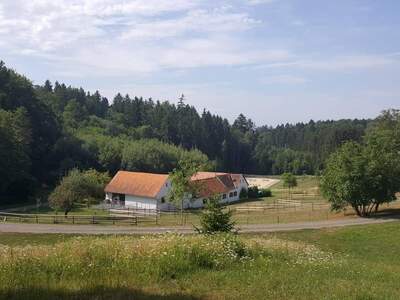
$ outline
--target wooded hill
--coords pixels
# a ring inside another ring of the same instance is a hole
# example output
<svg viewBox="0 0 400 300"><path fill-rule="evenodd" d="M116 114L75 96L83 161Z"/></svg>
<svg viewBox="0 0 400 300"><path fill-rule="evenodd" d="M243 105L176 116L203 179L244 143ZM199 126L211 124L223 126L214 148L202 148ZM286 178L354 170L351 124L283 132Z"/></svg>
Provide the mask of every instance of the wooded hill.
<svg viewBox="0 0 400 300"><path fill-rule="evenodd" d="M222 171L265 174L280 174L284 172L292 172L298 174L317 174L323 167L327 156L346 140L360 141L370 120L311 121L306 123L280 125L276 127L258 127L241 113L232 125L224 118L205 110L200 113L192 106L186 104L183 96L177 103L164 102L118 94L110 101L97 92L92 94L82 88L76 88L57 82L46 81L43 85L34 86L30 80L8 68L1 61L0 68L0 199L4 204L6 199L17 199L26 200L26 195L33 195L36 190L53 186L68 170L75 168L108 171L113 175L118 169L160 172L170 172L181 158L187 157L204 164L208 169ZM268 124L268 111L264 121Z"/></svg>

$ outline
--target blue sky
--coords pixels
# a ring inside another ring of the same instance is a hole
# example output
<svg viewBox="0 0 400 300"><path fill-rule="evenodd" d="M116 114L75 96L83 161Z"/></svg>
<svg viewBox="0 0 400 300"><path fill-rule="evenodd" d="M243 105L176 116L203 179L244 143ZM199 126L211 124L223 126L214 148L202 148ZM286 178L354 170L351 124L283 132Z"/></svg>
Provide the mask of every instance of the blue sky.
<svg viewBox="0 0 400 300"><path fill-rule="evenodd" d="M111 100L117 92L176 102L180 94L184 93L188 103L201 110L205 108L232 121L240 112L251 118L259 125L275 125L280 123L327 119L375 117L383 109L400 107L400 0L241 0L227 1L173 0L1 0L0 5L0 58L9 66L26 75L36 83L42 83L45 79L56 80L93 91L97 89Z"/></svg>

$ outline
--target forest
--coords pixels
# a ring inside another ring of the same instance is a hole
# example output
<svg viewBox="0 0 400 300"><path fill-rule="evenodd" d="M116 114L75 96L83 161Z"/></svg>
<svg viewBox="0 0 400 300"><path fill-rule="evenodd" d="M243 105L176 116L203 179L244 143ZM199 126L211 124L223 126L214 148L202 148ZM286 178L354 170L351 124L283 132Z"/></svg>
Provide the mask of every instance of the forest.
<svg viewBox="0 0 400 300"><path fill-rule="evenodd" d="M277 175L286 172L297 174L319 174L328 156L346 141L360 142L371 120L308 121L308 123L284 124L275 127L267 126L257 127L252 120L240 114L232 124L226 118L216 115L205 109L200 112L194 107L187 104L183 94L175 103L118 94L112 99L105 98L97 91L93 93L55 81L54 83L48 80L41 85L36 85L0 61L0 203L23 201L36 196L38 192L51 189L70 170L76 168L83 170L92 169L108 171L111 176L119 169L167 173L171 171L180 159L187 158L202 164L204 169L251 174L270 174ZM268 111L264 122L268 124Z"/></svg>

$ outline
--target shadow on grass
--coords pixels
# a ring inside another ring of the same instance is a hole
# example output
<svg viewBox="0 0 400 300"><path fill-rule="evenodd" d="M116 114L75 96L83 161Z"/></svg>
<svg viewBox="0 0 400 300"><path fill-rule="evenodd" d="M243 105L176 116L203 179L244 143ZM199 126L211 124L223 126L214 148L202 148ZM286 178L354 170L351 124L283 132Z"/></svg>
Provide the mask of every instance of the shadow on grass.
<svg viewBox="0 0 400 300"><path fill-rule="evenodd" d="M385 208L380 210L376 213L374 213L368 218L381 219L399 219L400 221L400 208Z"/></svg>
<svg viewBox="0 0 400 300"><path fill-rule="evenodd" d="M49 300L80 299L94 299L98 300L107 299L118 299L151 300L155 300L159 299L164 300L200 300L201 298L196 297L179 293L169 294L167 295L151 293L125 287L117 288L111 288L100 286L94 288L77 290L53 289L34 288L18 289L6 291L0 291L0 299L16 300L25 299Z"/></svg>

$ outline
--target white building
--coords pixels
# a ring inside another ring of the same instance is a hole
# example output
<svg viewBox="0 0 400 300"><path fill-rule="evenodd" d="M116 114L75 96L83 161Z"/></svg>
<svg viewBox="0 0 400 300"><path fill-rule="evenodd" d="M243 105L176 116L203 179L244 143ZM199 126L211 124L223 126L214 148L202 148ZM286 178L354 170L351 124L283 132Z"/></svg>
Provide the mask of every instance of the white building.
<svg viewBox="0 0 400 300"><path fill-rule="evenodd" d="M169 210L174 206L166 200L169 192L172 186L167 174L160 174L136 172L119 171L105 188L106 198L106 202L130 208L156 210L154 209ZM230 203L240 200L240 193L242 189L248 190L248 184L246 178L241 174L218 173L212 172L199 172L192 177L192 183L198 185L198 192L192 199L184 199L184 208L199 208L203 207L205 203L205 199L215 195L220 195L221 198L220 203Z"/></svg>

